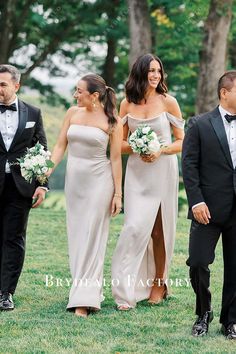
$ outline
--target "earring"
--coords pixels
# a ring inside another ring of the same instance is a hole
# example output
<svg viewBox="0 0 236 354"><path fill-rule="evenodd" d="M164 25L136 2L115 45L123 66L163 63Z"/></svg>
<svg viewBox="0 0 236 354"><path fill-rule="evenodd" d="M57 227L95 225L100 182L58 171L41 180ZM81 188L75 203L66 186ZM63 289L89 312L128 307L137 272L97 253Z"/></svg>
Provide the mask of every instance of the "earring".
<svg viewBox="0 0 236 354"><path fill-rule="evenodd" d="M92 103L94 108L96 107L96 103L95 98Z"/></svg>

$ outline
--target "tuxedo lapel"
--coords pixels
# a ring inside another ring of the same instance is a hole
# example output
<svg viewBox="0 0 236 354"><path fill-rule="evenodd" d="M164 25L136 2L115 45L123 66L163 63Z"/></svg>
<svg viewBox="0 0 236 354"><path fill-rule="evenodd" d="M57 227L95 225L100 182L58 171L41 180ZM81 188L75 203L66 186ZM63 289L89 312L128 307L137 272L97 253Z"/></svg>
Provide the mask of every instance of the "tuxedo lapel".
<svg viewBox="0 0 236 354"><path fill-rule="evenodd" d="M9 149L10 150L14 145L17 141L20 136L25 128L28 115L28 110L26 106L23 102L19 100L18 102L19 112L19 122L17 130L11 145Z"/></svg>
<svg viewBox="0 0 236 354"><path fill-rule="evenodd" d="M228 142L226 134L224 125L218 108L217 108L211 112L210 115L210 120L213 127L218 138L223 151L227 160L231 167L232 169L233 167L232 159L231 157Z"/></svg>
<svg viewBox="0 0 236 354"><path fill-rule="evenodd" d="M0 148L1 146L3 150L6 151L5 143L4 143L1 132L0 133Z"/></svg>

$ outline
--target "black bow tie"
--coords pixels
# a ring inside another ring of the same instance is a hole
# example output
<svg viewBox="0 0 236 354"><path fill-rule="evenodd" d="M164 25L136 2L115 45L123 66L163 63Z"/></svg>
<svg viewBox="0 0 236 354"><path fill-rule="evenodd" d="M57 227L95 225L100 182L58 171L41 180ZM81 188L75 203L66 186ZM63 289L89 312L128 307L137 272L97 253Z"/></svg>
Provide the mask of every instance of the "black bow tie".
<svg viewBox="0 0 236 354"><path fill-rule="evenodd" d="M229 115L227 114L224 116L228 123L233 122L231 121L236 120L236 115Z"/></svg>
<svg viewBox="0 0 236 354"><path fill-rule="evenodd" d="M0 112L3 113L7 110L17 111L16 103L14 103L10 105L0 105Z"/></svg>

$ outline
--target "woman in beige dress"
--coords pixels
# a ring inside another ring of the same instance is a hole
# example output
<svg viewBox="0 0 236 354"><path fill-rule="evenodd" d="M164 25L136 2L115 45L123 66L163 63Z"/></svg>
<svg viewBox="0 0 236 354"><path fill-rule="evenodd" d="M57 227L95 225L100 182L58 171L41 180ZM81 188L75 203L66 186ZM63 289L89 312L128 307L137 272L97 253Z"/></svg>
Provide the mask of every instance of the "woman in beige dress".
<svg viewBox="0 0 236 354"><path fill-rule="evenodd" d="M102 289L103 281L103 265L109 229L110 216L116 216L121 211L121 178L122 174L121 159L122 125L116 114L115 101L115 95L113 89L106 86L105 81L98 75L93 74L85 76L78 82L74 97L79 105L72 107L68 110L57 142L53 151L51 159L55 164L54 169L62 159L68 144L68 154L65 186L70 269L72 277L72 282L67 309L74 310L77 316L86 317L91 310L99 310L103 299ZM107 158L106 149L110 143L110 159Z"/></svg>
<svg viewBox="0 0 236 354"><path fill-rule="evenodd" d="M137 301L148 299L150 304L159 304L167 295L167 281L168 271L173 252L176 228L178 188L178 167L176 153L181 151L184 132L184 121L181 116L180 108L175 98L167 94L167 88L164 82L164 71L163 66L159 58L149 53L138 58L133 66L126 85L126 98L121 102L120 115L123 119L124 128L122 152L129 155L125 179L124 210L125 216L124 225L115 250L112 264L113 294L119 310L127 310L136 306ZM135 131L139 124L145 124L152 128L164 145L158 152L146 155L139 155L133 152L127 140L129 132ZM172 133L175 138L172 142Z"/></svg>

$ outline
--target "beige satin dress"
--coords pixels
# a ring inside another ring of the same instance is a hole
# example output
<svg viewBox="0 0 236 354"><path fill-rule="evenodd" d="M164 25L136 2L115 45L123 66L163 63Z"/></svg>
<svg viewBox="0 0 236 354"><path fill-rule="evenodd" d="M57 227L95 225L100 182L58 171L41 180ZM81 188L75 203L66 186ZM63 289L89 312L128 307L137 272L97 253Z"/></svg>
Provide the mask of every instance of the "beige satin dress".
<svg viewBox="0 0 236 354"><path fill-rule="evenodd" d="M146 163L141 160L138 154L131 154L128 159L125 179L124 202L124 225L121 233L119 237L112 261L112 292L117 305L125 305L131 307L135 307L137 302L149 298L151 290L152 283L155 276L155 266L151 234L160 206L162 220L166 257L165 271L164 278L168 278L168 270L173 253L176 229L178 198L178 183L179 179L177 157L176 155L161 155L159 159L152 163ZM183 129L184 127L184 121L166 112L164 112L158 116L150 119L137 119L128 114L123 120L123 124L128 123L129 129L132 133L139 124L147 124L155 131L159 139L168 145L172 142L171 131L171 125Z"/></svg>
<svg viewBox="0 0 236 354"><path fill-rule="evenodd" d="M102 291L104 258L109 230L111 203L114 192L114 188L110 161L107 157L106 152L109 139L109 135L101 129L95 127L72 124L68 131L68 154L65 189L66 199L67 226L69 253L69 259L72 282L67 309L71 309L82 306L100 309L101 303L103 299Z"/></svg>

